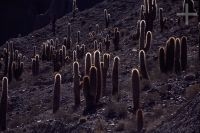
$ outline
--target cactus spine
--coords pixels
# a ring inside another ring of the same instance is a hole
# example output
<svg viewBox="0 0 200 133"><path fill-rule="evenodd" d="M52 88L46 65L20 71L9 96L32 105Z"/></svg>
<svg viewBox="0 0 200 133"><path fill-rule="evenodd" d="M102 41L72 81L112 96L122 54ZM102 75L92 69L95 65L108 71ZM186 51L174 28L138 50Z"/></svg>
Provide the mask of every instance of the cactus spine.
<svg viewBox="0 0 200 133"><path fill-rule="evenodd" d="M2 93L1 99L0 103L1 101L0 106L0 130L2 131L6 130L6 118L7 106L8 92L8 79L7 77L3 77L2 84L2 90L3 88Z"/></svg>
<svg viewBox="0 0 200 133"><path fill-rule="evenodd" d="M112 92L113 97L114 96L118 96L119 90L119 78L118 80L119 74L119 59L120 61L119 57L115 57L114 59L112 73L112 87L113 85Z"/></svg>
<svg viewBox="0 0 200 133"><path fill-rule="evenodd" d="M80 79L79 64L78 62L74 62L73 65L73 72L74 86L74 96L75 106L79 106L80 104L80 92L81 88Z"/></svg>
<svg viewBox="0 0 200 133"><path fill-rule="evenodd" d="M139 53L140 69L140 73L141 71L142 78L149 80L149 75L147 71L146 64L146 55L144 51L142 49Z"/></svg>
<svg viewBox="0 0 200 133"><path fill-rule="evenodd" d="M181 39L181 64L182 70L185 70L187 66L187 39L184 35Z"/></svg>
<svg viewBox="0 0 200 133"><path fill-rule="evenodd" d="M139 102L140 104L140 78L139 71L137 69L133 69L132 72L132 89L133 103L133 111L135 112L139 109L140 105Z"/></svg>
<svg viewBox="0 0 200 133"><path fill-rule="evenodd" d="M136 116L137 122L137 132L139 132L140 133L143 129L144 122L143 121L143 112L140 108L137 112Z"/></svg>
<svg viewBox="0 0 200 133"><path fill-rule="evenodd" d="M55 77L54 86L54 90L53 105L53 113L55 113L59 110L60 104L60 97L61 83L61 75L60 74L56 74Z"/></svg>

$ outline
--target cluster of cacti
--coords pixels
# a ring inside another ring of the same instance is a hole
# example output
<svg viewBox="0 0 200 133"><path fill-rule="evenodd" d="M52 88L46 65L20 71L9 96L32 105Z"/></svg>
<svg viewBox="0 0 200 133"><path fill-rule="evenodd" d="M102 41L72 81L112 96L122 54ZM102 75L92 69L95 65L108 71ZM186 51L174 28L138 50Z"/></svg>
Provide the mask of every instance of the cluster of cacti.
<svg viewBox="0 0 200 133"><path fill-rule="evenodd" d="M39 56L37 53L36 55L32 60L32 74L33 76L37 76L39 73Z"/></svg>
<svg viewBox="0 0 200 133"><path fill-rule="evenodd" d="M159 8L159 14L160 28L162 33L163 31L165 26L166 20L166 18L163 18L163 8Z"/></svg>
<svg viewBox="0 0 200 133"><path fill-rule="evenodd" d="M55 44L53 40L52 39L52 43L50 40L47 40L47 41L43 43L42 48L42 60L45 61L46 60L47 61L51 61L53 58L53 54L55 53L53 53L55 49Z"/></svg>
<svg viewBox="0 0 200 133"><path fill-rule="evenodd" d="M142 78L147 79L148 81L149 77L149 76L146 65L146 56L145 51L141 50L139 53L139 57L140 67L140 71Z"/></svg>
<svg viewBox="0 0 200 133"><path fill-rule="evenodd" d="M187 66L187 39L184 35L181 39L181 41L179 38L175 39L176 38L172 37L167 41L165 48L160 48L159 51L159 60L160 68L161 72L169 72L176 71L174 72L178 73L182 70L185 70Z"/></svg>
<svg viewBox="0 0 200 133"><path fill-rule="evenodd" d="M109 15L107 9L104 9L104 13L105 21L105 27L108 28L110 23L110 13Z"/></svg>
<svg viewBox="0 0 200 133"><path fill-rule="evenodd" d="M104 43L106 47L106 51L109 51L110 46L111 42L109 39L109 35L106 35L106 38L104 39Z"/></svg>
<svg viewBox="0 0 200 133"><path fill-rule="evenodd" d="M106 89L107 91L106 87L106 83L107 75L109 67L110 61L110 54L105 53L103 56L103 62L101 62L102 76L102 94L105 95L106 93Z"/></svg>
<svg viewBox="0 0 200 133"><path fill-rule="evenodd" d="M73 3L72 8L73 19L75 17L77 12L78 12L77 2L78 1L74 0L73 1L72 5Z"/></svg>
<svg viewBox="0 0 200 133"><path fill-rule="evenodd" d="M6 130L6 120L7 106L8 102L7 104L8 94L8 79L7 77L3 77L2 82L2 92L0 104L0 131L2 131Z"/></svg>
<svg viewBox="0 0 200 133"><path fill-rule="evenodd" d="M152 38L152 34L151 31L148 31L147 34L145 30L146 24L147 23L143 20L141 21L140 22L140 27L139 40L139 44L140 50L144 50L146 52L150 49L151 45ZM145 40L145 36L146 34L146 38ZM146 39L146 43L145 41Z"/></svg>
<svg viewBox="0 0 200 133"><path fill-rule="evenodd" d="M115 57L114 59L112 73L112 95L114 96L118 96L119 94L118 95L119 91L119 79L118 81L119 73L119 61L120 61L119 57Z"/></svg>
<svg viewBox="0 0 200 133"><path fill-rule="evenodd" d="M60 104L60 98L61 84L61 75L60 74L56 74L55 76L54 83L54 88L53 103L53 113L55 113L59 110Z"/></svg>
<svg viewBox="0 0 200 133"><path fill-rule="evenodd" d="M80 59L84 57L85 55L85 45L83 43L80 47L80 45L76 45L76 51L77 59Z"/></svg>
<svg viewBox="0 0 200 133"><path fill-rule="evenodd" d="M118 28L116 28L118 27L114 28L114 39L113 37L114 50L119 50L120 36L120 32Z"/></svg>
<svg viewBox="0 0 200 133"><path fill-rule="evenodd" d="M80 78L81 78L79 70L79 64L77 61L73 63L73 81L74 95L75 106L81 105L80 104L80 93L81 87Z"/></svg>
<svg viewBox="0 0 200 133"><path fill-rule="evenodd" d="M145 20L146 22L146 26L145 31L152 31L153 29L153 25L155 18L156 20L157 12L157 4L156 0L144 0L144 6L141 6L141 20Z"/></svg>

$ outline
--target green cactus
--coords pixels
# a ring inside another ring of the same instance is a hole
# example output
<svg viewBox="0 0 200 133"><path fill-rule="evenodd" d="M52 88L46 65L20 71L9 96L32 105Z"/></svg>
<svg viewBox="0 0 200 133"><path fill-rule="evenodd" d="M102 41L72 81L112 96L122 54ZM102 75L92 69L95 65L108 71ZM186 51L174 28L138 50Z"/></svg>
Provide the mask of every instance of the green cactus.
<svg viewBox="0 0 200 133"><path fill-rule="evenodd" d="M159 61L160 71L162 72L166 72L166 68L165 59L165 50L162 46L159 50Z"/></svg>
<svg viewBox="0 0 200 133"><path fill-rule="evenodd" d="M132 89L133 103L133 111L135 112L139 109L140 105L140 75L138 70L137 69L133 69L132 72Z"/></svg>
<svg viewBox="0 0 200 133"><path fill-rule="evenodd" d="M138 133L142 132L144 124L144 122L143 118L144 120L143 115L143 111L140 109L138 110L137 111L136 117L137 121L137 131Z"/></svg>
<svg viewBox="0 0 200 133"><path fill-rule="evenodd" d="M181 51L180 47L181 48L180 44L181 42L179 38L176 39L175 52L175 65L174 63L175 67L175 71L176 73L180 73L181 69L181 62L180 61Z"/></svg>
<svg viewBox="0 0 200 133"><path fill-rule="evenodd" d="M60 97L61 83L61 75L60 74L56 74L55 76L54 83L54 89L53 104L53 113L55 113L59 110L60 104Z"/></svg>
<svg viewBox="0 0 200 133"><path fill-rule="evenodd" d="M92 64L92 60L91 53L88 52L85 57L85 75L89 75L90 68Z"/></svg>
<svg viewBox="0 0 200 133"><path fill-rule="evenodd" d="M113 37L114 50L119 50L120 36L120 32L118 28L116 27L114 30L114 39Z"/></svg>
<svg viewBox="0 0 200 133"><path fill-rule="evenodd" d="M142 78L149 80L149 75L147 71L146 64L146 55L144 51L142 49L139 53L140 69L140 70Z"/></svg>
<svg viewBox="0 0 200 133"><path fill-rule="evenodd" d="M79 106L80 104L80 93L81 87L80 80L81 76L80 78L79 65L79 64L77 61L73 63L73 79L74 83L73 81L74 85L73 83L74 91L74 96L75 106Z"/></svg>
<svg viewBox="0 0 200 133"><path fill-rule="evenodd" d="M119 62L120 60L118 56L117 55L114 59L112 73L112 88L113 86L112 90L112 94L113 96L117 96L118 98L119 94Z"/></svg>
<svg viewBox="0 0 200 133"><path fill-rule="evenodd" d="M181 66L182 70L186 70L187 66L187 37L183 36L181 39Z"/></svg>

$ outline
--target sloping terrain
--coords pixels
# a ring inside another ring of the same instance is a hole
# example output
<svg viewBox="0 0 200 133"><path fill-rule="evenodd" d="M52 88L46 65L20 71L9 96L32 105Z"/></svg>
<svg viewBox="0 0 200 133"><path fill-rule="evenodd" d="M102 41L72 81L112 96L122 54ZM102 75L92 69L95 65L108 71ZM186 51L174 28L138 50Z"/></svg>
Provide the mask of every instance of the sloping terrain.
<svg viewBox="0 0 200 133"><path fill-rule="evenodd" d="M83 115L85 104L85 100L81 91L81 105L78 109L74 109L73 83L72 62L61 69L60 73L62 76L61 101L59 111L55 114L52 113L52 104L55 73L53 71L53 66L52 62L40 61L40 74L37 76L32 76L31 69L31 58L33 55L33 46L37 46L37 53L41 55L41 47L42 43L49 39L55 39L51 30L51 24L24 37L11 39L14 43L14 47L27 57L24 60L25 66L21 81L13 81L9 84L8 118L7 120L8 128L7 132L11 133L20 132L45 133L58 132L136 132L136 117L131 111L132 107L131 74L131 69L139 67L139 40L134 41L132 36L136 31L136 27L140 12L140 6L144 2L139 0L105 0L92 8L78 13L74 20L72 14L68 14L56 22L56 37L59 38L59 44L62 45L63 37L67 36L67 24L70 22L72 26L72 37L75 49L76 35L77 31L81 30L81 43L86 44L86 51L94 52L91 48L94 40L89 37L89 33L96 30L95 25L99 23L101 34L94 37L101 42L108 32L113 36L113 28L118 27L121 33L120 42L120 50L114 52L112 43L109 53L111 54L111 61L108 76L107 87L108 89L107 96L101 98L101 104L98 108L96 113L88 115ZM200 122L199 115L199 94L196 95L199 91L200 68L197 56L198 52L198 25L197 18L191 18L189 26L185 26L184 21L181 21L181 25L177 24L178 19L176 13L181 11L182 3L177 1L173 2L169 1L158 1L158 7L164 9L164 17L167 17L166 29L161 34L160 29L158 16L154 23L153 38L151 49L147 54L147 67L150 77L150 81L141 80L141 107L144 113L144 129L148 132L196 132L200 131L199 123ZM158 56L158 51L161 46L165 46L166 42L170 36L177 37L187 36L188 50L188 66L187 70L178 75L173 73L167 74L161 73L159 69ZM114 102L111 98L112 81L111 79L113 58L118 55L120 59L119 83L120 97L118 102ZM104 10L106 8L111 15L111 24L108 29L105 29ZM84 73L84 59L80 59L80 73ZM5 43L1 48L1 52L6 45ZM103 46L103 54L104 52L105 46Z"/></svg>

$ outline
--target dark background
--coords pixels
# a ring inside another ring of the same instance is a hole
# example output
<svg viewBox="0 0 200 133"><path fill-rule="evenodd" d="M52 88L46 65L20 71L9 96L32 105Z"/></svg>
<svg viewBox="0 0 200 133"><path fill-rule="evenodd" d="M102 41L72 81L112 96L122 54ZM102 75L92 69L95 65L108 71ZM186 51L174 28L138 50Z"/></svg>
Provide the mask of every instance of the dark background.
<svg viewBox="0 0 200 133"><path fill-rule="evenodd" d="M7 40L10 38L16 37L20 34L22 36L26 35L34 30L41 28L46 25L50 22L50 17L48 16L52 14L53 13L57 14L56 15L58 19L67 13L71 12L72 8L72 0L1 0L0 3L0 45L2 45ZM98 2L102 1L103 0L77 0L77 5L80 11L91 7Z"/></svg>

